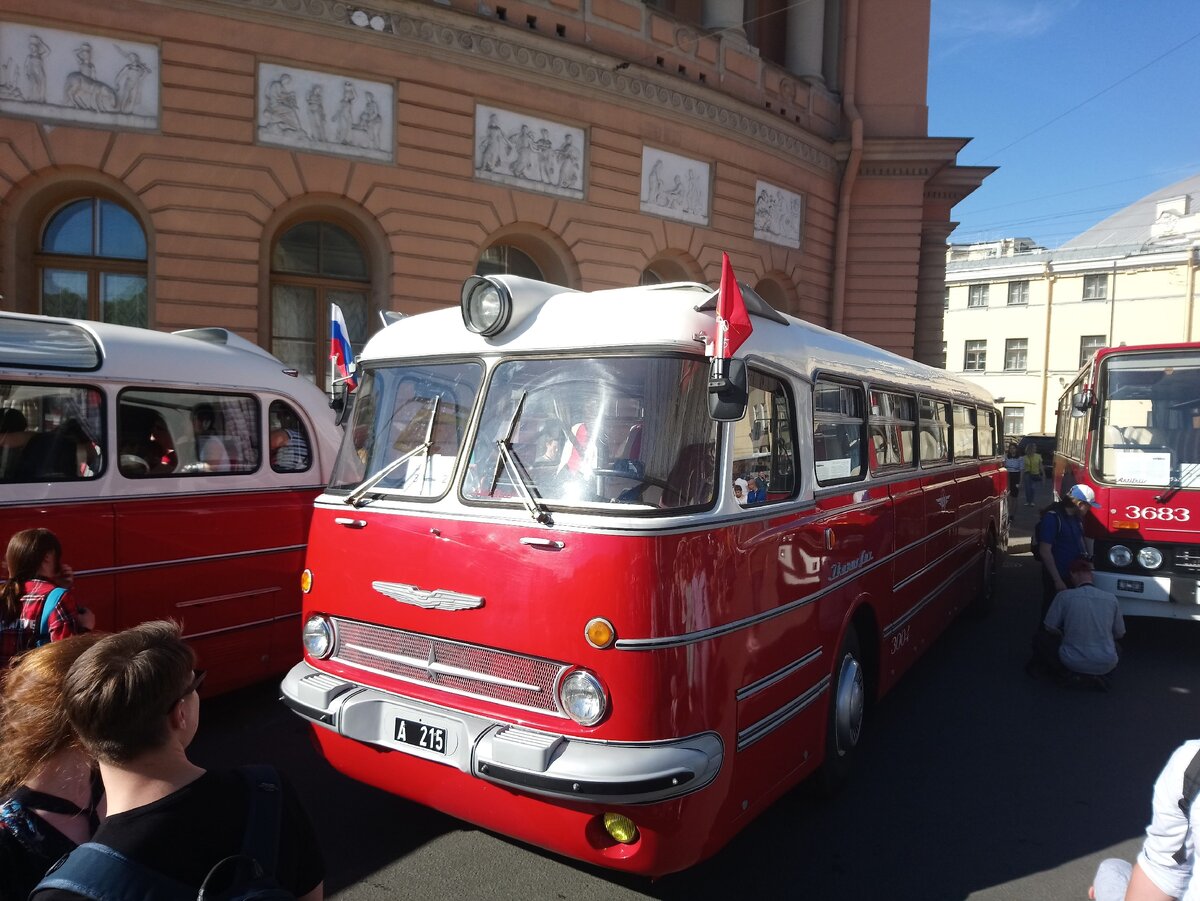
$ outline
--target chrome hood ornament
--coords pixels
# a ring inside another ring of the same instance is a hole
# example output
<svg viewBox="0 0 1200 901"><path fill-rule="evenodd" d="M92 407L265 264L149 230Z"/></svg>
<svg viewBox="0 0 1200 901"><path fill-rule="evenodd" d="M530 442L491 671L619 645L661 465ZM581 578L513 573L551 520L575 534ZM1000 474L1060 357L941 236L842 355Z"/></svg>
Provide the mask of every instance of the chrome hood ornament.
<svg viewBox="0 0 1200 901"><path fill-rule="evenodd" d="M484 597L465 594L443 589L423 590L411 585L378 581L374 581L371 586L377 592L397 601L426 609L453 611L476 609L484 606Z"/></svg>

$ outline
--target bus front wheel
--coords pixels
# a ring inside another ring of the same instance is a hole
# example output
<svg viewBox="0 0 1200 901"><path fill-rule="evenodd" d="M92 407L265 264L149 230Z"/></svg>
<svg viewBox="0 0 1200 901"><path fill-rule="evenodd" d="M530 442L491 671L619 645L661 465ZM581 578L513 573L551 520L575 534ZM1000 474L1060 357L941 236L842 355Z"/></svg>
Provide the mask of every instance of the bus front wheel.
<svg viewBox="0 0 1200 901"><path fill-rule="evenodd" d="M854 757L860 742L865 721L867 699L865 674L857 631L852 626L844 638L833 668L825 746L825 756L817 777L817 788L823 794L831 794L843 784L851 771Z"/></svg>

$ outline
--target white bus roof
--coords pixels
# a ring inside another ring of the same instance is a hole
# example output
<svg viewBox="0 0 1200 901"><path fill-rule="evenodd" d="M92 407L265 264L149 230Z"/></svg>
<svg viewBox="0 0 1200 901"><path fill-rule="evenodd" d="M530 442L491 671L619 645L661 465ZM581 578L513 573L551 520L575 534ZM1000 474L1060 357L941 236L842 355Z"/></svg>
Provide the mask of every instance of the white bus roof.
<svg viewBox="0 0 1200 901"><path fill-rule="evenodd" d="M361 362L472 355L609 352L638 348L704 354L703 340L697 336L714 334L715 312L700 309L713 295L713 290L701 284L683 283L583 292L501 277L517 297L521 287L536 285L545 298L491 339L467 330L458 307L407 317L375 334L360 356ZM768 308L769 315L751 315L753 331L735 356L763 359L810 379L824 371L913 388L926 387L942 394L991 406L994 400L985 389L940 370ZM750 306L752 291L742 286Z"/></svg>
<svg viewBox="0 0 1200 901"><path fill-rule="evenodd" d="M267 351L225 329L196 329L173 333L96 322L0 312L0 377L21 377L73 373L85 379L88 374L111 381L183 388L198 386L244 391L248 389L270 391L294 398L313 411L327 405L326 395L313 384L290 373L285 365Z"/></svg>

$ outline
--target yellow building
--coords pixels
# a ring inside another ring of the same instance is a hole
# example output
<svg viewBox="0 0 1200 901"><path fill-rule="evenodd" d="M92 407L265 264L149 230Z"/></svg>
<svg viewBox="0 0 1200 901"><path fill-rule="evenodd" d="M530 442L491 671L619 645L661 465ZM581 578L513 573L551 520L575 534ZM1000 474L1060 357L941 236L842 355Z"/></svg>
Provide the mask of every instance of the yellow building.
<svg viewBox="0 0 1200 901"><path fill-rule="evenodd" d="M264 346L319 383L326 378L329 305L341 306L356 344L376 329L382 311L416 312L457 303L461 282L474 272L515 272L586 290L654 281L717 281L724 250L740 278L780 309L923 360L936 359L940 346L943 255L951 208L991 170L955 165L964 140L928 136L926 99L930 0L585 0L374 0L367 6L324 0L40 0L0 0L0 291L5 309L79 316L167 329L221 324Z"/></svg>
<svg viewBox="0 0 1200 901"><path fill-rule="evenodd" d="M1200 329L1195 310L1200 242L1200 176L1195 176L1148 195L1051 252L1024 238L970 245L951 245L947 254L944 332L946 369L961 372L994 394L1004 414L1006 435L1054 432L1058 397L1092 351L1102 346L1197 340Z"/></svg>

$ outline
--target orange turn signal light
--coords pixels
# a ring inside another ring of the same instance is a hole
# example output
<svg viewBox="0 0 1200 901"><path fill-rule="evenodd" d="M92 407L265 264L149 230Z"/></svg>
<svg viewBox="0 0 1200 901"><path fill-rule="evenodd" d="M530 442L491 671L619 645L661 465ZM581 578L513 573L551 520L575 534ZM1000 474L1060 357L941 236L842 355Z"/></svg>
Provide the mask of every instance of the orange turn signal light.
<svg viewBox="0 0 1200 901"><path fill-rule="evenodd" d="M313 584L313 575L310 569L304 569L300 578L300 585L302 592L306 594L310 592Z"/></svg>
<svg viewBox="0 0 1200 901"><path fill-rule="evenodd" d="M1138 522L1134 521L1112 521L1110 526L1114 529L1125 530L1138 530L1140 527Z"/></svg>
<svg viewBox="0 0 1200 901"><path fill-rule="evenodd" d="M585 637L589 644L598 649L604 649L612 645L615 640L615 630L611 623L605 619L597 617L590 620L585 628Z"/></svg>

